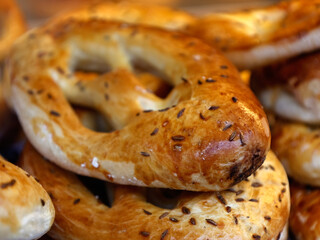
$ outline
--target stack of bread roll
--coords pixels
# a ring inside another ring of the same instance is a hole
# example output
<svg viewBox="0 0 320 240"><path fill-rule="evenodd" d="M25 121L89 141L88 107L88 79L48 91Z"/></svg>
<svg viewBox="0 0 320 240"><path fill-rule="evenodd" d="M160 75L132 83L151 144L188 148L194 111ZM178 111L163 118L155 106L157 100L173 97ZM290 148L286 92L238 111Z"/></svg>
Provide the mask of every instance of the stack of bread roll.
<svg viewBox="0 0 320 240"><path fill-rule="evenodd" d="M43 26L30 30L16 41L7 57L4 69L4 94L8 105L17 115L27 140L19 164L27 173L3 160L0 182L1 190L0 200L9 204L3 206L1 225L4 239L35 239L46 232L53 239L287 239L287 221L289 217L290 201L289 186L286 174L280 162L270 150L270 133L267 118L260 104L247 85L243 83L237 68L253 70L255 88L263 104L280 116L302 121L308 118L312 124L316 123L316 106L300 118L294 107L291 112L275 107L287 93L290 105L298 105L293 96L312 107L306 89L312 93L316 92L316 82L295 91L300 79L290 85L279 85L275 78L264 73L272 73L283 80L282 75L287 76L283 61L301 66L300 60L285 60L318 49L317 34L318 2L314 1L305 2L292 0L271 7L243 12L213 14L199 18L180 11L163 7L129 3L103 3L86 6L50 20ZM78 174L113 183L108 188L109 206L100 202L79 179ZM278 138L288 135L278 134L288 122L276 119L273 146L291 175L299 182L311 183L294 174L288 159L283 157L280 148L287 148ZM99 132L96 124L80 122L88 115L90 120L97 121L92 113L78 114L70 104L94 109L105 118L109 132ZM305 221L298 224L309 228L309 232L317 231L317 224L306 226L308 218L293 208L291 224L298 239L308 239L294 226L296 217ZM164 206L164 190L149 190L154 188L176 190L173 203ZM302 195L294 186L292 199L294 208ZM280 65L266 66L280 61ZM25 210L14 209L18 205ZM311 206L308 201L307 212Z"/></svg>

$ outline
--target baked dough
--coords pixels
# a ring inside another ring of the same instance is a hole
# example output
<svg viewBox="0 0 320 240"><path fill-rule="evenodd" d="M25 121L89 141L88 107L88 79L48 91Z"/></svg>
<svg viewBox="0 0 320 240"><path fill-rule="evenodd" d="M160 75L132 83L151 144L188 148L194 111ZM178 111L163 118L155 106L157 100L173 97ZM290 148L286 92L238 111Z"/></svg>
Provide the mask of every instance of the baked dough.
<svg viewBox="0 0 320 240"><path fill-rule="evenodd" d="M264 163L256 173L227 191L204 193L181 192L177 200L177 205L171 209L164 209L147 202L144 188L114 185L114 199L111 209L104 205L83 185L75 175L59 168L42 158L29 144L24 150L21 163L22 167L39 178L45 188L51 196L56 209L56 218L52 228L49 233L50 237L61 240L70 239L84 240L89 239L106 239L110 240L133 239L213 239L243 240L254 239L286 239L287 235L286 223L289 215L290 202L288 181L284 169L273 153L269 152Z"/></svg>
<svg viewBox="0 0 320 240"><path fill-rule="evenodd" d="M270 139L269 128L265 114L256 98L247 86L240 80L239 73L220 53L198 40L179 33L148 27L97 20L70 20L31 31L18 41L13 50L5 70L5 78L7 86L7 100L14 108L29 140L44 156L59 165L76 173L90 176L122 184L161 187L199 191L220 190L228 188L249 176L261 165L269 149ZM132 61L143 61L159 71L174 88L166 98L162 99L148 92L133 74ZM117 131L110 133L97 133L84 128L76 117L65 98L74 103L94 107L102 112ZM81 68L92 70L107 71L109 66L111 70L93 81L82 81L74 76L74 70Z"/></svg>
<svg viewBox="0 0 320 240"><path fill-rule="evenodd" d="M24 171L11 163L6 161L0 156L0 229L1 239L6 240L27 240L39 238L49 230L53 222L55 213L53 205L49 196L43 188L34 178Z"/></svg>

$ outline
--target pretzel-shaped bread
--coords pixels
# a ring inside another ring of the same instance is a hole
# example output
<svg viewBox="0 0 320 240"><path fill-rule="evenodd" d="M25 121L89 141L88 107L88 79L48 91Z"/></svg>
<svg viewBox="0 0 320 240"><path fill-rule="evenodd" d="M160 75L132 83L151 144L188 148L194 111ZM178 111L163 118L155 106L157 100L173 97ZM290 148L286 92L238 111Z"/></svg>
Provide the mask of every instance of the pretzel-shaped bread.
<svg viewBox="0 0 320 240"><path fill-rule="evenodd" d="M298 55L304 53L309 52L320 47L318 39L320 32L318 25L320 18L320 12L318 7L320 0L312 0L308 1L296 0L289 0L265 8L234 12L220 13L212 13L200 18L195 17L187 13L161 6L147 6L135 3L121 2L116 3L104 2L90 5L60 16L52 21L55 22L69 18L83 19L98 18L125 21L125 22L151 25L163 28L172 29L182 31L201 39L223 51L226 55L238 68L245 69L251 69L262 66Z"/></svg>
<svg viewBox="0 0 320 240"><path fill-rule="evenodd" d="M304 53L312 51L320 47L319 37L320 33L319 23L320 19L320 15L319 0L312 0L308 1L298 0L291 0L287 1L282 1L275 5L269 7L229 13L215 13L205 16L195 23L189 30L192 34L221 49L232 62L238 67L244 69L250 69L269 64L277 61L282 60Z"/></svg>
<svg viewBox="0 0 320 240"><path fill-rule="evenodd" d="M289 123L284 121L278 120L272 130L272 148L275 152L283 164L288 174L289 175L299 182L316 186L320 186L320 169L317 163L319 162L320 156L319 150L320 142L320 131L318 127L317 128L311 127L301 123Z"/></svg>
<svg viewBox="0 0 320 240"><path fill-rule="evenodd" d="M217 190L225 189L247 177L261 165L269 148L270 137L268 124L264 113L254 95L240 79L237 70L215 50L196 39L177 33L149 27L131 26L126 23L114 23L101 20L70 20L62 23L33 31L23 37L15 46L6 67L6 81L9 88L8 100L14 108L30 141L44 156L59 165L74 172L122 184L162 187L200 191ZM174 88L166 98L162 99L146 91L133 74L132 61L137 61L150 65L162 74ZM95 133L82 126L67 102L63 94L73 103L94 107L102 112L117 130L111 133ZM111 70L93 81L82 81L74 76L74 70L79 68L95 69L98 65L101 72L110 66Z"/></svg>
<svg viewBox="0 0 320 240"><path fill-rule="evenodd" d="M320 124L320 95L319 91L320 81L320 73L319 68L320 54L318 51L313 53L300 56L262 68L253 72L253 79L252 83L259 98L265 108L272 111L281 117L292 120L312 124Z"/></svg>
<svg viewBox="0 0 320 240"><path fill-rule="evenodd" d="M49 234L54 239L76 239L80 240L91 239L164 239L275 239L286 239L287 234L286 225L290 207L288 181L284 169L273 153L269 152L264 163L255 175L227 190L222 192L199 193L183 192L178 196L177 205L172 209L164 209L147 202L143 188L124 186L114 186L114 200L111 209L104 205L87 189L83 185L75 175L59 168L48 161L44 161L38 153L29 145L24 149L20 165L37 177L49 193L57 210L55 222Z"/></svg>
<svg viewBox="0 0 320 240"><path fill-rule="evenodd" d="M0 5L0 61L2 61L4 57L7 53L11 46L14 40L19 36L27 29L20 11L17 5L14 0L1 0Z"/></svg>
<svg viewBox="0 0 320 240"><path fill-rule="evenodd" d="M49 230L54 220L54 208L49 196L39 183L35 179L18 167L6 161L0 156L0 225L1 239L6 240L26 240L39 238Z"/></svg>

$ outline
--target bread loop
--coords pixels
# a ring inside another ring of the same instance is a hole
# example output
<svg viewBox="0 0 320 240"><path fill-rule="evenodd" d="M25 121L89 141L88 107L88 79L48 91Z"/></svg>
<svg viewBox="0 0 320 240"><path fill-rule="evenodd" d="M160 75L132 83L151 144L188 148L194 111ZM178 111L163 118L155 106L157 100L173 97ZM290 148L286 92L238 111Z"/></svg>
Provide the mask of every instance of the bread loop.
<svg viewBox="0 0 320 240"><path fill-rule="evenodd" d="M42 187L35 179L18 167L6 161L0 156L0 225L1 239L6 240L26 240L39 238L49 230L54 220L54 208L50 198L46 191Z"/></svg>
<svg viewBox="0 0 320 240"><path fill-rule="evenodd" d="M320 15L319 0L304 1L302 0L291 0L289 1L283 1L278 4L269 7L229 13L216 13L205 16L192 26L190 30L192 34L221 49L232 62L238 67L242 69L251 69L289 58L300 54L309 52L320 47L319 37L320 33L319 23L320 19Z"/></svg>
<svg viewBox="0 0 320 240"><path fill-rule="evenodd" d="M0 5L0 61L2 61L5 56L10 48L14 40L19 36L27 29L20 11L17 5L14 0L1 0Z"/></svg>
<svg viewBox="0 0 320 240"><path fill-rule="evenodd" d="M268 124L265 115L258 102L247 86L240 81L239 75L233 66L214 50L196 39L181 34L153 28L95 20L82 21L72 20L33 31L21 38L14 48L6 67L6 81L9 88L8 100L14 108L30 141L43 155L57 164L76 173L91 176L121 184L161 187L202 191L225 189L247 177L261 165L269 148L270 137ZM138 61L150 65L163 75L174 88L167 98L162 99L147 92L132 73L132 61ZM109 133L96 133L84 128L79 122L63 94L72 102L93 107L103 112L115 128L122 129ZM108 67L112 70L92 81L82 81L74 76L73 71L78 68L94 69L98 66L100 71L105 71Z"/></svg>
<svg viewBox="0 0 320 240"><path fill-rule="evenodd" d="M318 39L320 32L318 25L320 19L319 0L304 1L300 0L293 0L289 1L284 1L278 4L265 8L234 12L222 13L212 13L200 18L180 11L161 6L147 6L140 4L124 2L116 3L109 3L91 4L87 6L55 18L52 22L60 21L69 18L73 18L86 20L94 18L98 18L112 20L118 20L133 23L145 24L168 29L179 30L201 39L223 51L226 56L239 68L244 69L252 69L263 66L301 54L309 52L320 47Z"/></svg>
<svg viewBox="0 0 320 240"><path fill-rule="evenodd" d="M272 111L283 118L310 124L320 124L320 94L319 90L320 86L320 74L319 70L320 52L315 52L313 53L299 56L283 62L271 65L255 71L253 75L253 84L258 96L258 97L265 108Z"/></svg>
<svg viewBox="0 0 320 240"><path fill-rule="evenodd" d="M320 132L319 128L315 128L299 123L290 123L278 120L272 131L272 148L282 162L288 174L289 175L299 182L316 186L320 186L320 169L318 165L320 157L319 149L320 143Z"/></svg>
<svg viewBox="0 0 320 240"><path fill-rule="evenodd" d="M164 209L147 202L143 188L115 185L114 192L114 201L110 209L98 201L92 193L88 191L74 174L61 169L49 162L43 160L39 154L29 145L24 149L21 166L39 178L45 188L49 193L57 210L54 224L49 233L50 238L62 240L67 239L120 239L217 239L286 239L287 235L286 227L290 207L288 182L284 169L273 153L269 152L264 163L254 176L250 176L247 181L243 181L227 191L220 192L200 193L183 192L179 195L177 205L172 209Z"/></svg>

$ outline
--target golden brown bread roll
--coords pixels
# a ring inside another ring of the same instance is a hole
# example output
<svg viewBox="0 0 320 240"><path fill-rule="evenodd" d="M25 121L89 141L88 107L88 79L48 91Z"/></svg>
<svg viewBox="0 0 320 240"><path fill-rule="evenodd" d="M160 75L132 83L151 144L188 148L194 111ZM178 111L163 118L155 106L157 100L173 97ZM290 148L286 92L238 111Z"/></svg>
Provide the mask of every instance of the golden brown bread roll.
<svg viewBox="0 0 320 240"><path fill-rule="evenodd" d="M102 2L99 4L91 4L54 19L53 21L58 21L67 18L76 18L80 19L97 18L126 21L125 22L144 24L165 28L179 30L201 39L223 51L226 55L238 68L245 69L252 69L261 66L263 66L304 53L312 51L320 47L319 39L320 31L318 24L320 17L320 11L318 7L320 0L312 0L308 1L298 0L289 0L265 8L242 11L222 13L212 13L200 18L195 17L189 14L176 10L161 6L144 5L135 3L125 2L109 3L111 2Z"/></svg>
<svg viewBox="0 0 320 240"><path fill-rule="evenodd" d="M57 164L74 172L122 184L162 187L200 191L217 190L225 189L246 178L261 165L269 148L270 140L269 127L265 115L253 93L240 79L239 74L233 66L215 50L196 39L177 33L149 27L133 26L126 23L114 23L101 20L70 20L65 22L34 30L20 39L14 47L5 70L5 78L8 89L8 100L14 108L30 141L46 157ZM167 98L161 99L145 90L132 73L131 61L136 60L148 63L166 76L169 83L175 86ZM96 133L82 127L65 98L74 103L94 107L102 112L118 130L111 133ZM93 81L81 81L73 75L74 70L80 68L105 71L109 64L112 70Z"/></svg>
<svg viewBox="0 0 320 240"><path fill-rule="evenodd" d="M255 71L253 74L253 84L259 98L265 108L284 118L311 124L320 124L320 70L320 52L315 52L293 58L286 61L274 64Z"/></svg>
<svg viewBox="0 0 320 240"><path fill-rule="evenodd" d="M300 240L314 240L319 239L320 235L320 227L319 223L320 211L320 189L316 188L306 187L295 182L290 183L291 199L292 206L290 216L290 225L291 229L295 236L295 239Z"/></svg>
<svg viewBox="0 0 320 240"><path fill-rule="evenodd" d="M54 220L54 208L50 198L46 191L42 187L35 179L18 167L6 161L0 156L0 229L1 239L6 240L26 240L39 238L49 230Z"/></svg>
<svg viewBox="0 0 320 240"><path fill-rule="evenodd" d="M86 189L75 175L59 168L44 159L28 144L23 153L21 165L37 177L51 196L56 209L56 218L53 226L49 233L50 237L61 240L70 239L106 239L110 240L135 239L236 239L246 240L251 239L286 239L287 234L286 227L290 207L288 181L284 169L273 153L269 152L266 160L259 170L252 176L228 190L221 192L199 193L183 192L179 195L177 205L172 209L164 209L146 202L145 189L141 188L125 186L115 186L114 195L114 201L110 209L98 201L94 195Z"/></svg>
<svg viewBox="0 0 320 240"><path fill-rule="evenodd" d="M282 1L275 5L265 8L227 13L215 13L205 16L191 27L191 34L198 37L215 46L219 47L236 66L242 69L251 69L295 56L304 53L312 51L320 47L319 37L320 33L319 23L320 17L319 0L312 0L308 1L300 0L291 0L289 1Z"/></svg>
<svg viewBox="0 0 320 240"><path fill-rule="evenodd" d="M320 129L317 127L311 127L301 123L294 123L278 120L272 130L272 148L275 152L283 164L288 174L289 175L299 182L316 186L320 186L320 169L319 165L320 157Z"/></svg>
<svg viewBox="0 0 320 240"><path fill-rule="evenodd" d="M1 62L10 48L15 39L19 36L26 30L26 26L24 20L18 7L14 0L1 0L0 3L0 62Z"/></svg>

